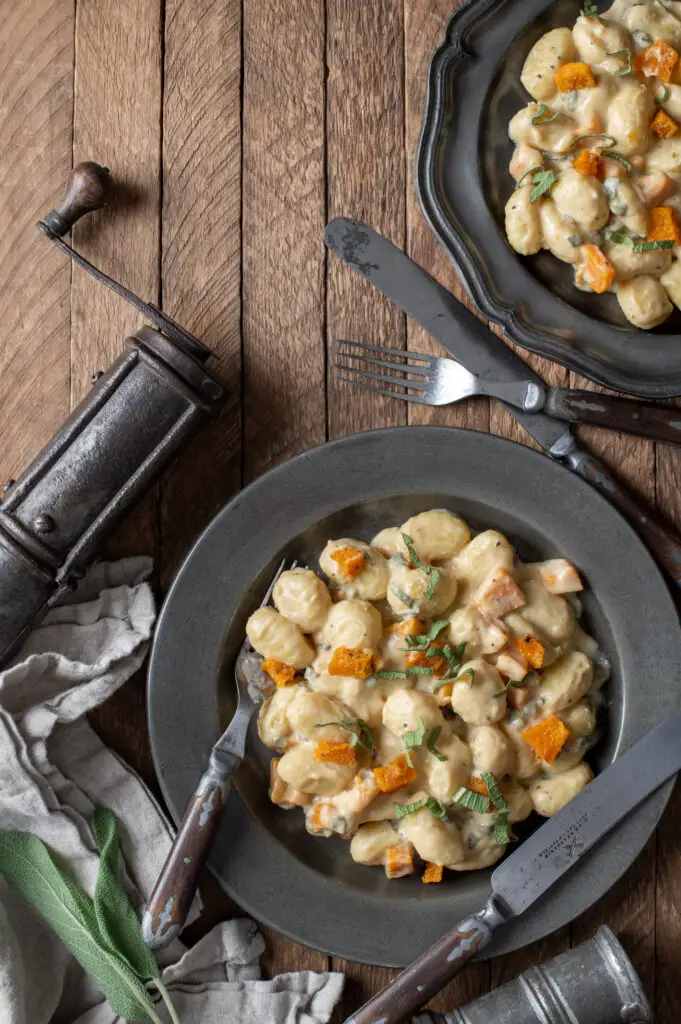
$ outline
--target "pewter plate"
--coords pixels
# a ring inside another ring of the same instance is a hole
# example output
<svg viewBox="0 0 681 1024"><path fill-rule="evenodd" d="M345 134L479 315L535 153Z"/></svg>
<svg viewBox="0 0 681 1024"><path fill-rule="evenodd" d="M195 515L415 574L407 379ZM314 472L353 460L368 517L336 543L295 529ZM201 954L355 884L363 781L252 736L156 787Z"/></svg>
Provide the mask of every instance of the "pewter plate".
<svg viewBox="0 0 681 1024"><path fill-rule="evenodd" d="M514 146L508 136L508 122L530 99L520 83L520 73L527 53L538 38L553 27L573 25L581 5L577 0L471 0L453 15L429 68L426 105L416 164L416 188L421 208L432 230L450 256L467 291L483 315L503 327L509 339L531 351L556 361L610 388L650 398L666 398L681 394L681 314L678 310L655 331L638 331L627 322L613 294L598 296L575 289L572 269L544 250L532 258L519 257L507 243L504 231L504 207L514 185L507 169Z"/></svg>
<svg viewBox="0 0 681 1024"><path fill-rule="evenodd" d="M179 820L235 699L231 671L248 615L256 608L282 556L313 564L329 535L370 539L379 528L431 507L448 507L479 529L494 527L506 532L524 559L568 555L586 575L585 621L612 661L604 737L590 760L598 771L679 705L681 631L671 596L653 560L628 524L595 490L547 458L521 445L485 434L445 428L408 427L366 433L325 445L291 460L248 487L218 514L191 550L172 587L160 617L151 660L148 705L152 750L161 786L175 820ZM404 966L462 918L479 908L489 896L490 871L448 875L440 886L423 886L418 876L388 882L382 870L354 865L344 840L315 838L305 831L302 813L281 811L268 800L269 751L260 743L254 728L211 860L211 868L227 892L250 914L297 941L344 958L391 966ZM629 867L652 832L668 800L671 782L619 827L542 901L500 934L489 955L515 949L549 934L587 909Z"/></svg>

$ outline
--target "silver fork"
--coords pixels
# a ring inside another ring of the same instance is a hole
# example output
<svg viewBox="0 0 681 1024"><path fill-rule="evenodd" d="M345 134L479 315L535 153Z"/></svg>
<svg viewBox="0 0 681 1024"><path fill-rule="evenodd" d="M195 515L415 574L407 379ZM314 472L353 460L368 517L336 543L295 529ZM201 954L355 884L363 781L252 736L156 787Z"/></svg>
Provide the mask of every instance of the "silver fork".
<svg viewBox="0 0 681 1024"><path fill-rule="evenodd" d="M188 805L172 846L147 905L142 922L142 931L145 943L155 949L168 945L182 930L196 890L199 873L205 862L216 834L232 777L244 757L248 728L255 711L275 687L261 667L262 660L245 638L236 659L234 673L238 698L235 712L227 728L212 749L207 770L203 774ZM275 583L286 567L285 559L280 565L261 603L261 607L269 603Z"/></svg>
<svg viewBox="0 0 681 1024"><path fill-rule="evenodd" d="M346 340L337 341L337 358L334 364L340 379L386 396L426 405L448 405L479 394L497 398L526 411L537 411L545 405L546 389L534 382L510 382L488 381L473 374L455 360L404 350L398 350ZM374 381L404 389L397 391L361 381ZM350 359L360 360L372 369L361 369L351 364ZM349 373L363 379L358 381Z"/></svg>
<svg viewBox="0 0 681 1024"><path fill-rule="evenodd" d="M630 433L656 441L676 445L681 444L681 421L678 408L583 390L549 388L532 380L515 382L499 381L476 376L454 359L342 340L337 342L336 368L339 378L364 389L403 401L432 406L452 404L474 395L488 395L527 412L543 412L557 419L570 422L587 423Z"/></svg>

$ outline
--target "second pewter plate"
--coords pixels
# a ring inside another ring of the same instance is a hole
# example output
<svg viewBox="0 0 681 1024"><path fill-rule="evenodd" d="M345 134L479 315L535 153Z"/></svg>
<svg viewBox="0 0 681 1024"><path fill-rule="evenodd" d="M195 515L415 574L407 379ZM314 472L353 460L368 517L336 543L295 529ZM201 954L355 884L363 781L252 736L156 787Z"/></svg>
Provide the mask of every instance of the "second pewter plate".
<svg viewBox="0 0 681 1024"><path fill-rule="evenodd" d="M474 529L497 528L506 534L524 559L571 558L585 576L584 623L609 657L613 671L607 687L607 734L589 759L598 771L680 705L681 629L671 596L652 558L628 524L595 490L549 459L521 445L485 434L447 428L409 427L370 432L330 443L289 461L250 485L220 512L197 541L176 578L159 620L150 668L149 713L152 750L165 798L178 821L234 704L232 668L248 616L258 604L283 556L313 565L328 536L372 537L379 527L433 507L445 507L462 516ZM230 797L209 865L222 885L247 912L295 940L342 958L402 967L488 898L490 870L449 876L438 886L424 886L418 875L389 882L381 870L352 863L346 841L309 836L300 815L273 806L268 797L270 751L261 744L253 726L247 756ZM630 865L654 830L672 789L670 782L609 835L599 848L491 946L488 956L518 948L563 926L598 900Z"/></svg>
<svg viewBox="0 0 681 1024"><path fill-rule="evenodd" d="M681 311L675 310L665 323L652 331L637 330L626 320L614 295L595 295L574 289L572 268L544 250L531 257L521 257L512 250L504 234L504 206L514 187L508 168L514 146L508 135L509 120L531 100L519 81L523 63L533 44L549 29L573 25L582 4L577 0L469 0L452 17L429 68L425 111L416 164L416 188L421 208L432 230L449 255L467 291L483 315L501 326L510 340L531 351L558 362L607 387L643 397L662 399L681 394ZM598 7L604 10L611 3L600 0Z"/></svg>

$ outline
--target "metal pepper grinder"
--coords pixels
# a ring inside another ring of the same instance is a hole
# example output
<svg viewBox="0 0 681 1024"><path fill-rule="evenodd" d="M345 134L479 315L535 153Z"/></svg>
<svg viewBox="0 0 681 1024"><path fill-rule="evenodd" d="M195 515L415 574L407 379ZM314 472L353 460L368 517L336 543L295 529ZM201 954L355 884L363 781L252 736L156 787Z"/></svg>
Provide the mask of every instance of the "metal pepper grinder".
<svg viewBox="0 0 681 1024"><path fill-rule="evenodd" d="M137 501L183 444L207 418L217 415L226 397L223 386L204 366L212 351L168 316L107 276L62 240L74 223L83 216L106 205L113 191L109 170L93 162L83 162L72 169L63 203L38 223L39 230L78 265L136 307L152 323L124 340L121 354L107 371L97 377L92 390L18 480L4 485L4 499L0 504L0 666L7 662L24 637L66 590L70 589L92 561L104 539Z"/></svg>

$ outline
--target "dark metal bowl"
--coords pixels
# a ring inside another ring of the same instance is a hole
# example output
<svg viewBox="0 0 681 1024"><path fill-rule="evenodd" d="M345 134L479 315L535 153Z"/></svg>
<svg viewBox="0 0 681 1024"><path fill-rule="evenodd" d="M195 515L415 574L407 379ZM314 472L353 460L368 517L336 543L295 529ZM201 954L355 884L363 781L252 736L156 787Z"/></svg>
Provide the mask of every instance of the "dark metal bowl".
<svg viewBox="0 0 681 1024"><path fill-rule="evenodd" d="M173 584L158 625L150 667L149 719L152 750L162 789L175 819L179 819L234 704L233 666L248 615L255 610L282 556L314 564L328 536L371 538L379 528L431 507L450 507L477 528L494 527L506 532L524 559L569 555L586 575L585 621L612 661L605 737L589 761L601 769L678 706L681 634L671 596L648 552L626 522L595 490L547 458L523 446L487 434L443 428L411 427L367 433L329 444L293 459L251 485L222 510L195 544ZM490 871L449 874L440 886L423 886L418 876L388 882L382 870L354 864L342 839L323 840L306 833L302 813L282 811L268 800L268 767L272 752L262 747L255 728L210 861L218 880L245 910L296 940L345 958L401 967L488 899ZM609 835L596 851L540 903L499 935L489 954L517 948L548 934L587 909L630 865L654 829L672 788L669 782Z"/></svg>
<svg viewBox="0 0 681 1024"><path fill-rule="evenodd" d="M546 30L573 24L578 14L579 0L471 0L451 17L443 42L431 61L423 126L417 155L416 186L420 205L428 223L451 258L471 298L486 317L502 326L510 340L529 350L559 362L610 388L646 397L665 398L681 394L681 313L677 309L663 325L652 331L635 330L624 317L614 295L595 295L575 289L572 268L545 250L532 257L518 257L504 238L504 207L514 185L507 167L514 147L507 134L510 118L530 100L520 82L520 72L531 46Z"/></svg>

